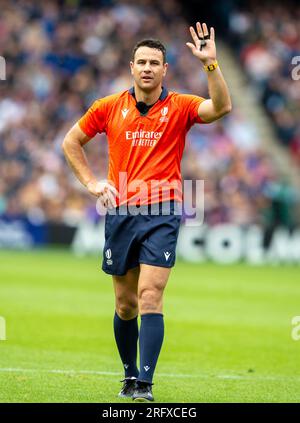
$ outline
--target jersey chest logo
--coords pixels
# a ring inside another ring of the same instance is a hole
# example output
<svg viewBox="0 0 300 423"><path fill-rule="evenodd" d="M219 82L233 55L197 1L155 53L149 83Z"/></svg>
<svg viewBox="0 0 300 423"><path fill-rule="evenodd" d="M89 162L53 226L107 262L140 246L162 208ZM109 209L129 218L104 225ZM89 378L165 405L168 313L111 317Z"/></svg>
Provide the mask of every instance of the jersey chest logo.
<svg viewBox="0 0 300 423"><path fill-rule="evenodd" d="M125 108L121 110L123 118L124 119L125 119L129 111L129 109L127 108Z"/></svg>
<svg viewBox="0 0 300 423"><path fill-rule="evenodd" d="M162 115L160 119L159 118L160 122L168 122L169 118L167 117L168 111L168 106L167 108L166 106L162 108L161 111L161 115Z"/></svg>

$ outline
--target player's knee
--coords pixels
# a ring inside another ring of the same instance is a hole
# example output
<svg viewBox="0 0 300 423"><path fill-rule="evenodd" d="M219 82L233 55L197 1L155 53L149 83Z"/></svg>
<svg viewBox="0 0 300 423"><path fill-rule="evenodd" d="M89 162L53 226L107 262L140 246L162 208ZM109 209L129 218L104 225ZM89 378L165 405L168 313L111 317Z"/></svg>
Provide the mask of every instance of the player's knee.
<svg viewBox="0 0 300 423"><path fill-rule="evenodd" d="M162 298L163 291L159 289L153 288L145 288L140 291L139 296L139 307L141 310L148 311L155 311L157 307L160 303Z"/></svg>
<svg viewBox="0 0 300 423"><path fill-rule="evenodd" d="M128 320L132 319L138 315L138 305L137 301L129 301L131 302L123 303L117 303L116 306L116 311L119 317L124 320Z"/></svg>

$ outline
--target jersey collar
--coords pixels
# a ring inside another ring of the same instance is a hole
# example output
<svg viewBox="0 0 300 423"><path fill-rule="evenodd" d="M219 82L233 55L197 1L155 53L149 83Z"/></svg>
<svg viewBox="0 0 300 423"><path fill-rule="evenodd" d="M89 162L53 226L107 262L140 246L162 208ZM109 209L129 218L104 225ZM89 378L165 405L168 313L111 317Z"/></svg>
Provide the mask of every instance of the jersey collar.
<svg viewBox="0 0 300 423"><path fill-rule="evenodd" d="M166 88L162 87L162 91L160 96L158 100L162 100L161 101L165 100L165 99L168 95L168 90ZM135 99L135 96L134 87L131 87L128 91L130 95L132 95Z"/></svg>

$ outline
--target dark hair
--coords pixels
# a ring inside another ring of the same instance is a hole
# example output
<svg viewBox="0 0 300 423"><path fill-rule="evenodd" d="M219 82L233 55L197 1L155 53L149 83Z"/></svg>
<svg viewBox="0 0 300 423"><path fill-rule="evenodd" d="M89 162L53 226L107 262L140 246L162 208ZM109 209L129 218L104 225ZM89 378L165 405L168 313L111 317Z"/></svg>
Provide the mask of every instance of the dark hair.
<svg viewBox="0 0 300 423"><path fill-rule="evenodd" d="M144 39L140 41L134 46L132 53L132 61L134 61L135 54L138 48L143 47L147 47L159 50L162 52L163 56L163 62L165 65L166 61L166 49L164 45L159 40L155 39Z"/></svg>

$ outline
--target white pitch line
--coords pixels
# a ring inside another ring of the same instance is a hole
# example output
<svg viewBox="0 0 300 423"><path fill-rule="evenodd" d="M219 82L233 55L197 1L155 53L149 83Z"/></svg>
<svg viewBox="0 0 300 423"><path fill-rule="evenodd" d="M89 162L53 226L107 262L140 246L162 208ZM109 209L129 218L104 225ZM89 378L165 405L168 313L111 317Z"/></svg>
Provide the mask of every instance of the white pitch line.
<svg viewBox="0 0 300 423"><path fill-rule="evenodd" d="M7 372L34 373L42 373L63 374L69 374L73 375L80 374L103 375L115 376L120 375L120 373L114 372L103 371L83 370L78 370L68 369L64 370L60 369L34 369L12 368L0 368L0 372Z"/></svg>
<svg viewBox="0 0 300 423"><path fill-rule="evenodd" d="M294 376L284 376L252 375L233 375L219 374L215 375L201 374L186 374L158 373L157 376L165 377L190 379L191 378L204 379L215 378L229 380L272 380L276 381L292 379L293 380L300 381L300 377ZM37 369L15 368L0 368L0 372L5 373L36 373L34 374L43 373L55 374L76 375L86 374L89 375L112 376L116 376L123 377L119 372L99 371L93 370L84 370L62 369Z"/></svg>

